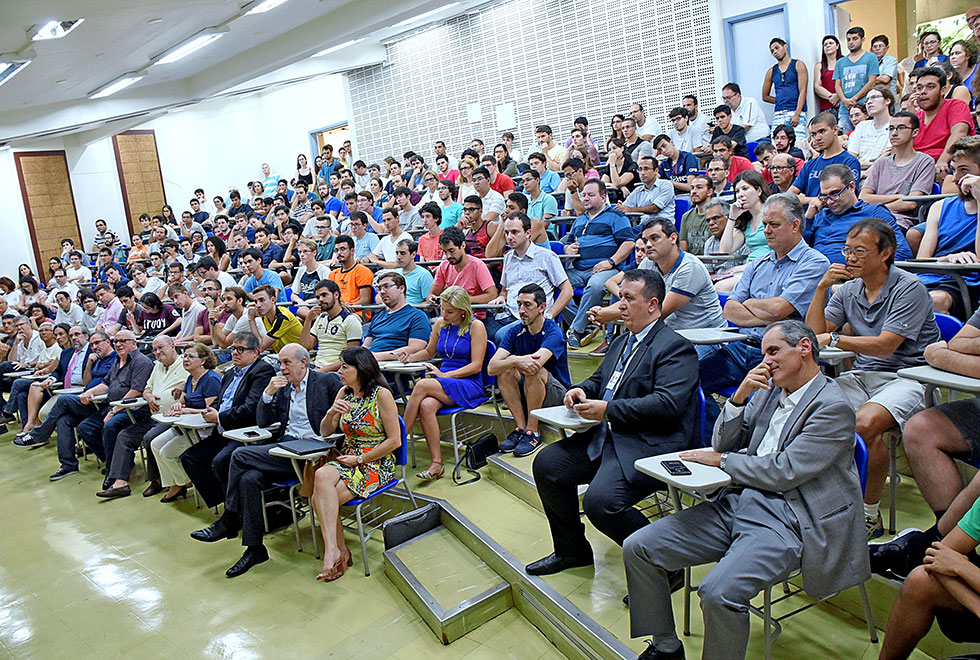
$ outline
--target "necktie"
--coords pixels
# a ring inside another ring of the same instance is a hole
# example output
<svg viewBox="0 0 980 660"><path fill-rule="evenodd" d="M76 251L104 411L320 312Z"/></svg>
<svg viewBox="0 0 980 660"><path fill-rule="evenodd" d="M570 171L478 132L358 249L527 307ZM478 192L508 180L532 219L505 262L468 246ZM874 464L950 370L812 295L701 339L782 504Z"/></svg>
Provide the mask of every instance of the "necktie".
<svg viewBox="0 0 980 660"><path fill-rule="evenodd" d="M64 379L64 387L67 389L71 387L71 378L75 368L78 360L81 354L81 351L75 351L71 360L67 368Z"/></svg>
<svg viewBox="0 0 980 660"><path fill-rule="evenodd" d="M603 390L602 399L607 402L611 401L621 385L621 380L626 367L637 341L635 334L630 333L621 355L617 361L617 365L613 373L610 377L610 381L616 379L613 388L607 387ZM587 455L590 460L595 461L601 456L604 443L607 437L611 432L607 421L596 429L587 448Z"/></svg>

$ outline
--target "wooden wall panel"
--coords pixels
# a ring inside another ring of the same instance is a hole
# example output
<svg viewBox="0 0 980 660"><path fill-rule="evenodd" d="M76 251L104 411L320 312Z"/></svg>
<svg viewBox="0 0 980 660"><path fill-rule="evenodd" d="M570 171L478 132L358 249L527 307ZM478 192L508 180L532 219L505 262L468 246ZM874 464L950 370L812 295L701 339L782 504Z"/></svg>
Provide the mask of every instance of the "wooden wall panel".
<svg viewBox="0 0 980 660"><path fill-rule="evenodd" d="M78 248L83 249L65 151L38 151L34 152L19 152L14 155L22 197L27 219L35 261L35 271L44 279L47 273L47 263L50 258L61 254L60 242L64 238L72 238Z"/></svg>
<svg viewBox="0 0 980 660"><path fill-rule="evenodd" d="M131 235L141 230L138 221L139 215L145 212L157 216L166 202L162 176L154 130L133 130L113 136L113 144L124 206Z"/></svg>

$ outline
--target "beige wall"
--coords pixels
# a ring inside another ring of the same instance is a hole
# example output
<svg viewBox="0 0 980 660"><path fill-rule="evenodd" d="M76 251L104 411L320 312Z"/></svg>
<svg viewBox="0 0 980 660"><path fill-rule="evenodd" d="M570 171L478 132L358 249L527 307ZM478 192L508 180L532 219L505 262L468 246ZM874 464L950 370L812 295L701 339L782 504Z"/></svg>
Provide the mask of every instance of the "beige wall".
<svg viewBox="0 0 980 660"><path fill-rule="evenodd" d="M962 15L969 7L980 5L976 0L915 0L915 24L919 24L944 18L956 15Z"/></svg>
<svg viewBox="0 0 980 660"><path fill-rule="evenodd" d="M870 39L879 34L885 34L888 38L891 45L890 52L894 55L895 45L900 41L897 20L895 0L852 0L843 4L842 8L851 15L851 25L863 27L866 32L865 48L870 50Z"/></svg>

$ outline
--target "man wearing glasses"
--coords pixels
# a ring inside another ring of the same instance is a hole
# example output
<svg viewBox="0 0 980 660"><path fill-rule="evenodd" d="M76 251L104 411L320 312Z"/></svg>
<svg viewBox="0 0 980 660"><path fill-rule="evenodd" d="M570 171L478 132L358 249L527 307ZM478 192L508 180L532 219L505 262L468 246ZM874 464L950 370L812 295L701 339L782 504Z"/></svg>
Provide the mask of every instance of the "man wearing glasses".
<svg viewBox="0 0 980 660"><path fill-rule="evenodd" d="M102 382L79 395L79 401L83 404L92 404L97 396L106 395L106 399L84 420L77 427L79 437L90 446L105 462L107 475L97 496L110 499L129 495L129 488L113 489L112 462L116 440L119 433L131 427L142 427L141 435L150 429L149 411L144 408L132 410L132 419L124 409L109 405L109 402L141 397L153 367L152 361L138 350L135 335L126 328L116 333L111 342L116 354L116 359Z"/></svg>
<svg viewBox="0 0 980 660"><path fill-rule="evenodd" d="M872 165L861 188L860 199L869 204L882 204L891 211L899 225L906 229L917 223L918 203L909 201L903 201L903 197L931 194L936 165L931 157L914 149L913 141L919 130L920 120L912 113L903 111L890 118L887 130L891 151L890 155L880 158Z"/></svg>
<svg viewBox="0 0 980 660"><path fill-rule="evenodd" d="M770 184L770 189L771 193L780 193L789 192L797 173L798 165L797 159L787 153L776 153L771 156L767 169L771 176L772 180Z"/></svg>
<svg viewBox="0 0 980 660"><path fill-rule="evenodd" d="M254 425L256 421L255 412L263 390L275 373L272 367L259 358L259 339L251 333L240 333L235 335L231 348L233 368L224 373L220 392L215 403L217 407L208 407L202 415L207 422L216 426L208 437L186 450L180 457L181 465L208 507L214 507L224 500L231 454L241 444L222 436L225 431ZM215 541L225 537L218 537L197 540Z"/></svg>
<svg viewBox="0 0 980 660"><path fill-rule="evenodd" d="M396 354L402 351L413 353L424 348L429 338L431 327L426 314L419 309L412 307L407 303L405 295L406 285L405 279L400 273L389 271L379 276L375 288L379 299L387 308L377 312L371 322L364 330L362 345L373 352L379 361L397 359Z"/></svg>
<svg viewBox="0 0 980 660"><path fill-rule="evenodd" d="M806 211L807 221L803 233L804 240L813 248L819 251L832 263L845 263L841 251L850 228L858 221L871 217L878 218L887 223L897 233L897 249L894 255L897 260L913 259L911 250L891 212L885 206L858 201L853 173L846 165L836 164L824 168L819 175L820 194L811 201Z"/></svg>
<svg viewBox="0 0 980 660"><path fill-rule="evenodd" d="M819 283L806 316L806 322L816 334L820 346L852 351L856 354L854 369L835 379L857 415L857 432L867 444L869 454L867 483L864 499L865 518L869 541L884 533L878 506L888 467L888 451L883 439L884 432L897 427L900 432L907 420L924 407L925 385L896 376L899 369L925 364L924 353L926 347L940 338L929 294L925 286L917 277L894 266L898 233L888 224L876 218L868 218L851 225L840 251L846 262L831 264ZM850 335L837 334L846 323L850 326ZM828 302L830 287L836 287Z"/></svg>

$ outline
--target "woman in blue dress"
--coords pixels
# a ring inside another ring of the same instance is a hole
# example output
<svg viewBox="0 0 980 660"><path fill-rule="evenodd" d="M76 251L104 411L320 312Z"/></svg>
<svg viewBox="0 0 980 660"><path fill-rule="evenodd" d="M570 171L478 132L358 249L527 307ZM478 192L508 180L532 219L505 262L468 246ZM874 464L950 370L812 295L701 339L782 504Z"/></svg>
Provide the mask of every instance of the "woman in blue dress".
<svg viewBox="0 0 980 660"><path fill-rule="evenodd" d="M473 316L470 297L462 287L452 286L444 290L440 296L442 316L435 322L427 347L412 354L405 350L398 356L404 362L424 363L427 376L416 384L406 406L404 415L407 429L412 429L417 419L421 424L431 456L431 466L415 475L425 481L439 478L444 471L437 413L444 406L471 408L476 406L484 397L484 388L481 373L487 346L487 334L484 324ZM443 358L439 369L429 361L436 356Z"/></svg>

